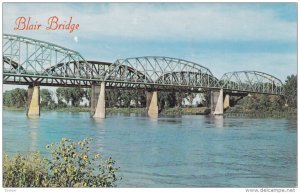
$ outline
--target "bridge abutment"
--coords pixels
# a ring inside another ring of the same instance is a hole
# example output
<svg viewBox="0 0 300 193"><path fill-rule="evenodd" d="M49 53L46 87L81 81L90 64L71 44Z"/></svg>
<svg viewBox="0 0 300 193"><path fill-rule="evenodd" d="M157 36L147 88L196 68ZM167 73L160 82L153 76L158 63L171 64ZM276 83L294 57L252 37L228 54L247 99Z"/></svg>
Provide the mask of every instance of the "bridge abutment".
<svg viewBox="0 0 300 193"><path fill-rule="evenodd" d="M224 112L224 108L223 93L223 89L219 90L221 91L211 91L211 114L218 115L222 115Z"/></svg>
<svg viewBox="0 0 300 193"><path fill-rule="evenodd" d="M153 92L146 91L146 96L147 100L146 107L147 115L151 118L158 118L158 102L157 91L151 91Z"/></svg>
<svg viewBox="0 0 300 193"><path fill-rule="evenodd" d="M98 85L92 85L91 102L91 114L93 118L104 118L106 117L105 108L105 82L102 82L100 86Z"/></svg>
<svg viewBox="0 0 300 193"><path fill-rule="evenodd" d="M27 111L26 113L28 117L33 117L40 116L40 89L39 85L35 84L28 86L28 90L27 107Z"/></svg>

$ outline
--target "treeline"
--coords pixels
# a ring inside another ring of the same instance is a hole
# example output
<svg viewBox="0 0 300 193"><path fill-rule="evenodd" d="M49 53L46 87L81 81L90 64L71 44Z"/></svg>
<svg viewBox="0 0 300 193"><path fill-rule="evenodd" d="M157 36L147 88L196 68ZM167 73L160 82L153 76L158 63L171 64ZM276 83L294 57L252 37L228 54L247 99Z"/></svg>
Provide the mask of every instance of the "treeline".
<svg viewBox="0 0 300 193"><path fill-rule="evenodd" d="M297 105L297 75L288 76L284 84L285 92L285 97L270 95L252 94L243 98L236 103L234 107L231 107L226 111L231 112L258 112L291 111L296 113ZM64 88L59 88L54 91L46 89L40 89L41 105L43 109L56 109L68 107L77 107L81 106L86 107L90 107L91 95L91 89L85 89L78 87ZM210 91L208 90L200 94L193 93L185 92L170 92L158 91L158 103L159 109L172 108L176 107L181 108L187 106L209 107L210 101ZM141 90L106 89L106 107L111 108L115 107L126 108L130 107L141 108L146 107L146 96L145 91ZM25 89L16 88L12 90L6 91L3 94L3 106L10 107L22 108L26 107L27 97L27 90ZM195 98L198 98L200 102L194 103Z"/></svg>
<svg viewBox="0 0 300 193"><path fill-rule="evenodd" d="M62 87L64 88L59 88L53 91L46 89L40 89L40 104L43 109L56 109L70 107L80 107L78 106L88 107L90 106L91 98L91 89L85 89L77 87L72 87L68 88ZM128 107L141 108L146 107L146 96L145 91L141 90L130 90L110 89L106 89L106 107L113 108L113 107L128 108ZM158 104L160 108L164 108L183 107L185 98L191 107L193 100L197 97L195 93L167 92L160 91L158 94ZM5 91L3 94L3 105L7 107L24 108L26 107L27 99L27 90L25 89L16 88L16 89ZM202 106L207 103L203 103Z"/></svg>
<svg viewBox="0 0 300 193"><path fill-rule="evenodd" d="M89 91L81 88L75 87L73 88L60 88L56 89L55 94L54 92L47 89L41 89L40 92L40 102L41 106L47 109L51 109L62 108L67 107L70 102L71 106L78 107L80 104L84 99L84 97L87 97ZM5 91L3 94L3 105L7 107L25 108L26 106L28 94L27 95L27 90L25 89L16 88L16 89ZM53 95L56 95L57 101L55 101L55 96Z"/></svg>

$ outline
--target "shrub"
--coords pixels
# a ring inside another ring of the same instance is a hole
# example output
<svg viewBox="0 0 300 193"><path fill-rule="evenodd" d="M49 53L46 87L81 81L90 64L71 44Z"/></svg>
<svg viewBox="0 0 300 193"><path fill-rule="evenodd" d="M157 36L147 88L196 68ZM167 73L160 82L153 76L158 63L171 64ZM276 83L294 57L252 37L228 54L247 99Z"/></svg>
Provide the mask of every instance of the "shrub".
<svg viewBox="0 0 300 193"><path fill-rule="evenodd" d="M50 153L50 158L44 158L38 153L30 154L26 156L23 156L19 154L12 158L11 159L7 156L4 157L3 168L3 186L6 187L114 187L117 180L115 173L118 169L114 166L115 161L110 158L103 160L100 154L94 154L90 153L89 148L90 139L85 139L78 142L63 138L59 143L47 145L46 148Z"/></svg>
<svg viewBox="0 0 300 193"><path fill-rule="evenodd" d="M19 154L14 157L10 159L7 155L4 156L3 161L3 186L6 187L42 187L47 186L49 180L47 173L47 164L46 160L41 158L41 156L37 153L32 153L26 156L23 156Z"/></svg>

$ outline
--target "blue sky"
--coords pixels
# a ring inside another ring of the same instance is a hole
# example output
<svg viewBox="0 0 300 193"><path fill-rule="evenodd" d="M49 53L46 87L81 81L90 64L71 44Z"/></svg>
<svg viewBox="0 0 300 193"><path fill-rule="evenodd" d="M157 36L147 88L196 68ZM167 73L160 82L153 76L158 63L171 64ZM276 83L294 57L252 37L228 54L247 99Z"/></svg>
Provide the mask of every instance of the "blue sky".
<svg viewBox="0 0 300 193"><path fill-rule="evenodd" d="M284 81L286 76L297 73L297 3L291 3L71 3L3 3L3 32L26 36L54 43L80 52L85 59L112 62L120 58L156 55L186 59L197 63L209 68L216 77L220 78L225 72L241 70L255 70L265 72L274 75ZM14 31L16 17L22 16L29 17L46 25L48 17L57 15L61 20L65 20L72 16L73 22L80 24L80 29L72 33L65 31ZM73 39L78 37L78 43Z"/></svg>

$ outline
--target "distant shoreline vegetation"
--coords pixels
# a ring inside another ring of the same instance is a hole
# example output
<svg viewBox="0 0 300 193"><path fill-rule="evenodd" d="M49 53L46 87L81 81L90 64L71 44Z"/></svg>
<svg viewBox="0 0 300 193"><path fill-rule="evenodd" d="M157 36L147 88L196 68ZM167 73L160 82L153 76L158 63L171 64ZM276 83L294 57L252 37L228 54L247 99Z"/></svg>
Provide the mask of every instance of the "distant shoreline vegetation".
<svg viewBox="0 0 300 193"><path fill-rule="evenodd" d="M252 110L244 112L240 111L230 110L225 111L224 114L225 117L238 117L261 118L270 118L268 117L277 118L291 117L292 118L297 117L297 109L287 108L286 110L282 111L266 111L268 112L252 111ZM210 110L209 108L201 107L200 108L194 107L190 107L192 108L186 107L188 108L169 108L165 109L160 112L160 115L208 115L210 114ZM145 114L145 108L106 108L106 113L110 114L114 114L118 113L127 114L131 113L138 114ZM52 109L43 109L40 111L45 112L49 111L58 112L90 112L90 108L86 107L64 107L66 108ZM3 106L3 110L12 111L25 111L26 109L25 108L7 107Z"/></svg>
<svg viewBox="0 0 300 193"><path fill-rule="evenodd" d="M210 113L210 109L205 107L188 107L184 108L168 108L161 110L160 114L172 114L170 115L177 114L201 114L206 115ZM123 107L125 108L119 108L115 107L113 108L106 108L106 113L131 113L142 114L146 112L145 108L129 108ZM81 106L77 107L73 107L71 106L69 107L56 108L54 109L42 108L41 111L47 111L66 112L90 112L90 108L88 107ZM3 106L3 110L14 111L24 111L27 109L24 107L11 107Z"/></svg>
<svg viewBox="0 0 300 193"><path fill-rule="evenodd" d="M297 115L297 75L291 75L284 81L285 96L254 94L250 94L242 98L232 98L233 104L225 111L225 115L243 114L246 115L254 114L271 115L269 116L282 114L282 116L293 115ZM202 94L198 94L189 92L166 92L162 91L158 92L158 105L160 110L160 114L165 115L191 115L195 114L202 115L206 115L210 113L209 105L210 103L211 95L209 90L203 90ZM91 89L85 89L77 87L64 88L57 88L54 92L44 88L40 90L40 99L41 111L75 112L90 112ZM105 94L106 106L106 113L133 113L144 114L146 105L146 96L144 90L131 90L107 89ZM3 110L25 110L27 102L27 90L25 89L16 88L12 90L8 90L3 93ZM200 102L194 103L196 98L200 100Z"/></svg>

